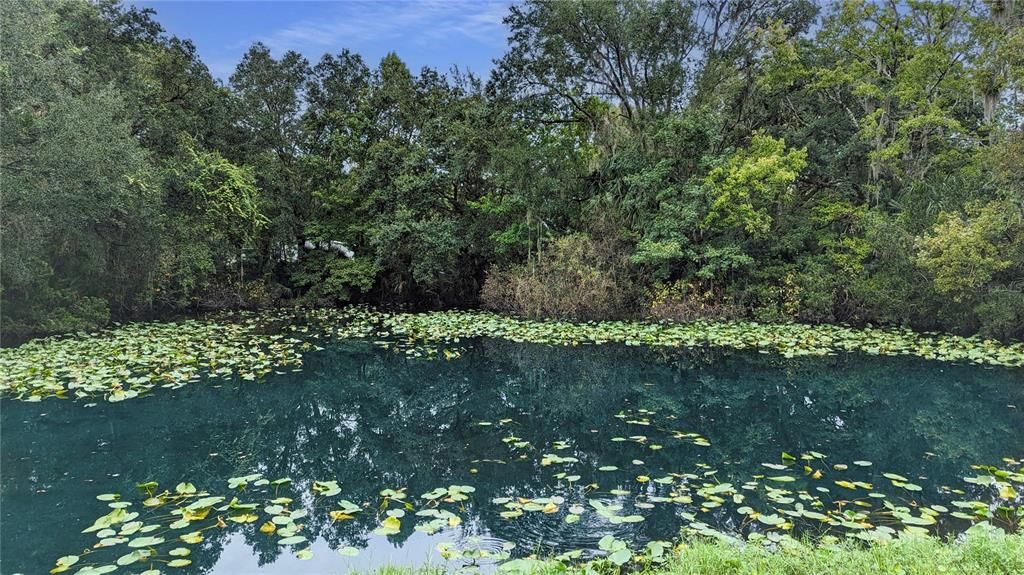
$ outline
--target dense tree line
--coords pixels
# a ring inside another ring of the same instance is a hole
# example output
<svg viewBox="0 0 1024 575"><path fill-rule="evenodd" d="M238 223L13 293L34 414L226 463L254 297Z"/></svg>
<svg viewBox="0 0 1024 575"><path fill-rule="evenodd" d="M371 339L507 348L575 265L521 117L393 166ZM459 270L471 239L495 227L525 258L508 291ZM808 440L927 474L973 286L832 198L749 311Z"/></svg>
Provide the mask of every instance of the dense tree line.
<svg viewBox="0 0 1024 575"><path fill-rule="evenodd" d="M106 0L16 0L3 3L0 74L2 326L5 333L47 333L89 328L107 321L229 307L359 302L427 308L481 305L512 313L585 319L646 316L675 319L751 317L761 320L904 325L1006 338L1024 336L1024 4L1005 0L811 3L805 0L710 0L530 1L509 8L509 47L488 78L424 68L415 74L393 53L375 65L346 50L311 63L295 51L277 55L261 44L251 46L226 84L213 78L190 42L166 35L150 12Z"/></svg>

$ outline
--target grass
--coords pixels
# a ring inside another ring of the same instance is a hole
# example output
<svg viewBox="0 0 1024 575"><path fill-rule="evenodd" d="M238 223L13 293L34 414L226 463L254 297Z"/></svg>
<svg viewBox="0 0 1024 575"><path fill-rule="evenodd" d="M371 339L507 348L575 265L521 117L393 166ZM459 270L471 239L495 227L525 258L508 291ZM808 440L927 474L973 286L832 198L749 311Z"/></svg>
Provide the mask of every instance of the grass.
<svg viewBox="0 0 1024 575"><path fill-rule="evenodd" d="M634 570L645 575L954 575L1024 575L1024 534L993 533L970 533L957 541L946 542L933 537L911 537L895 540L889 544L867 546L850 542L831 545L790 544L773 552L753 543L740 547L727 542L707 540L693 541L683 544L675 555L664 564ZM589 569L582 567L569 567L553 562L527 562L515 561L507 565L519 574L540 575L582 575L586 573L615 574L620 570L607 562L593 562ZM445 575L446 570L436 565L416 570L398 567L382 567L374 575Z"/></svg>
<svg viewBox="0 0 1024 575"><path fill-rule="evenodd" d="M863 546L848 544L829 546L795 545L772 553L759 546L749 545L740 549L725 542L704 542L690 544L661 571L665 575L858 575L870 574L901 575L997 575L1024 575L1024 534L1010 535L970 535L961 543L946 543L932 537L917 537L897 540L887 545Z"/></svg>

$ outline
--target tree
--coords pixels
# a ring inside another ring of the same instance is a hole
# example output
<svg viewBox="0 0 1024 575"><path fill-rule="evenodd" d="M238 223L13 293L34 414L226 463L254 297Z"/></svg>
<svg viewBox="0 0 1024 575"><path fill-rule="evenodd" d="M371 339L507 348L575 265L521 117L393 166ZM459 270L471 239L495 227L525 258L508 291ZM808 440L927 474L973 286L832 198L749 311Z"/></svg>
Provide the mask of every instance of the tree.
<svg viewBox="0 0 1024 575"><path fill-rule="evenodd" d="M287 52L276 60L265 45L258 43L253 45L243 57L230 79L234 102L235 115L242 128L245 140L233 153L228 152L228 159L245 164L262 166L257 173L257 184L263 194L261 203L269 224L260 239L256 268L270 280L283 254L298 248L309 204L309 195L302 180L299 162L302 140L302 122L303 92L308 82L310 71L307 61L296 52Z"/></svg>
<svg viewBox="0 0 1024 575"><path fill-rule="evenodd" d="M806 164L806 150L786 150L784 141L761 135L755 135L747 148L739 150L728 158L723 165L713 168L705 178L703 184L704 191L709 197L709 209L700 227L706 230L740 229L756 238L765 236L770 230L772 223L771 209L783 200L792 190L792 185L800 171Z"/></svg>
<svg viewBox="0 0 1024 575"><path fill-rule="evenodd" d="M592 113L587 102L593 98L616 103L622 116L634 126L646 119L678 108L687 92L687 82L692 80L687 60L698 48L698 31L693 21L693 7L689 2L667 1L646 2L637 0L622 2L563 2L535 0L520 6L514 4L504 22L511 28L509 53L499 62L499 80L503 87L537 108L558 110L562 118L586 121L595 126L601 119Z"/></svg>
<svg viewBox="0 0 1024 575"><path fill-rule="evenodd" d="M935 290L942 295L950 297L955 304L964 304L963 308L953 308L958 311L989 316L983 331L1006 338L1018 333L1024 328L1024 307L1019 301L1007 300L1006 296L1020 295L1019 288L1012 285L1024 277L1024 212L1019 204L1006 201L994 201L987 204L968 206L967 215L943 213L931 231L918 239L917 263L933 277ZM977 321L972 316L966 320L972 324Z"/></svg>
<svg viewBox="0 0 1024 575"><path fill-rule="evenodd" d="M245 249L251 247L268 221L262 212L261 199L252 168L235 165L217 153L198 150L194 141L187 138L181 144L182 153L167 176L169 193L164 212L164 236L158 267L159 278L156 300L169 309L190 308L217 287L234 283L236 287L244 278Z"/></svg>
<svg viewBox="0 0 1024 575"><path fill-rule="evenodd" d="M849 111L853 121L858 123L861 137L871 145L869 156L872 182L878 182L886 170L898 181L922 178L949 154L955 154L960 140L970 137L978 122L969 115L973 101L963 99L962 94L969 93L966 63L971 46L967 25L967 3L914 1L903 11L895 5L845 2L827 19L819 37L822 48L848 55L832 66L815 69L816 85L825 89L839 85L845 86L857 108Z"/></svg>
<svg viewBox="0 0 1024 575"><path fill-rule="evenodd" d="M749 317L766 320L895 324L1005 337L1024 334L1024 241L1022 237L1024 78L1024 4L1011 2L847 1L818 6L804 0L530 0L509 8L509 47L487 82L455 71L412 70L393 52L372 67L347 49L309 64L298 52L275 53L258 42L246 52L226 85L213 78L190 42L166 34L151 11L115 0L16 0L0 6L5 35L0 40L0 166L4 177L0 303L4 332L60 331L205 306L258 306L292 296L303 303L334 304L358 301L432 308L483 303L526 314L597 317L632 314L679 319Z"/></svg>
<svg viewBox="0 0 1024 575"><path fill-rule="evenodd" d="M127 106L115 87L91 84L88 72L76 59L81 49L59 30L57 5L29 0L21 0L0 6L3 27L2 52L0 146L4 176L4 187L0 239L5 250L2 261L4 330L8 332L53 332L87 328L106 321L112 311L120 315L132 311L145 299L151 271L148 254L156 237L159 199L145 151L132 136Z"/></svg>

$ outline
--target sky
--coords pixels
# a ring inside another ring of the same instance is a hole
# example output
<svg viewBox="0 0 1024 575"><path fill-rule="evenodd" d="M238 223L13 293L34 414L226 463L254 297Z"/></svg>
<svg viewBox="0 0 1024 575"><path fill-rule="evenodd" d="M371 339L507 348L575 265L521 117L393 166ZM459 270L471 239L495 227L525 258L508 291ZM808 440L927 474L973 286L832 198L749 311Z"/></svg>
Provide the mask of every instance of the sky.
<svg viewBox="0 0 1024 575"><path fill-rule="evenodd" d="M390 51L396 52L415 74L425 65L447 72L453 65L485 78L492 67L492 61L503 54L506 46L507 30L502 21L511 0L364 0L308 1L286 0L267 1L235 0L204 1L196 0L129 0L132 5L156 10L156 18L169 34L193 41L200 56L215 77L226 81L249 46L258 40L267 45L276 57L289 50L300 52L314 65L324 53L339 53L344 47L361 55L372 68Z"/></svg>

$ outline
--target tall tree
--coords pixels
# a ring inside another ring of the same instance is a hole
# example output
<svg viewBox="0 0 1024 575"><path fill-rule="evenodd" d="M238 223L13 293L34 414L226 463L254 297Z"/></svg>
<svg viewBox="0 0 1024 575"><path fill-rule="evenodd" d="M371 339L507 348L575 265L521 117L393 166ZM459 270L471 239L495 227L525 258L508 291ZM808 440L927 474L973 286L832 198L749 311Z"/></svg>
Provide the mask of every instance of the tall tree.
<svg viewBox="0 0 1024 575"><path fill-rule="evenodd" d="M513 5L505 21L511 29L510 50L499 63L497 76L504 89L513 91L520 99L542 110L557 110L562 118L588 121L595 126L600 120L588 105L590 98L617 102L621 116L634 125L647 118L679 108L687 93L687 83L693 81L690 59L699 49L699 32L693 20L694 10L692 3L667 0L648 2L642 0L579 2L533 0L523 5Z"/></svg>
<svg viewBox="0 0 1024 575"><path fill-rule="evenodd" d="M235 98L234 109L246 140L233 155L229 152L228 158L242 164L262 166L257 175L257 183L263 194L264 213L269 220L266 233L262 236L255 263L266 275L272 274L277 264L301 242L304 220L307 216L309 196L303 185L299 163L302 140L302 108L304 104L304 90L308 82L310 71L307 61L296 52L287 52L277 60L265 45L258 43L248 50L229 80Z"/></svg>
<svg viewBox="0 0 1024 575"><path fill-rule="evenodd" d="M116 86L94 83L89 70L77 58L88 46L77 45L62 32L58 9L66 5L30 0L20 0L0 5L3 33L0 43L3 66L0 82L0 150L4 180L0 241L5 252L1 263L4 331L47 332L80 329L105 321L111 312L124 315L137 305L152 277L149 257L157 234L159 195L145 151L132 136L129 109Z"/></svg>

